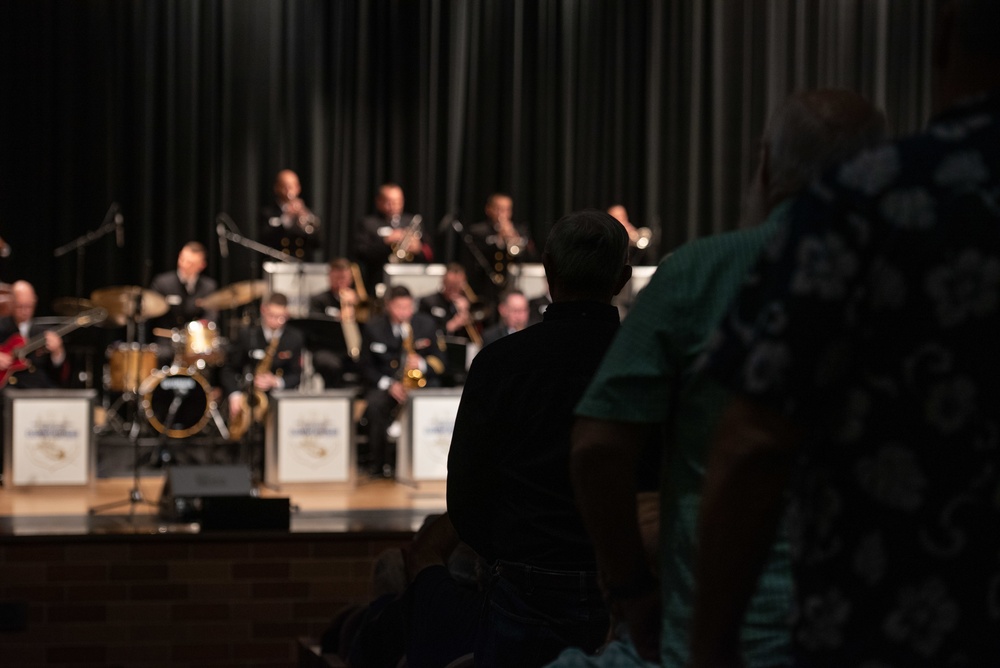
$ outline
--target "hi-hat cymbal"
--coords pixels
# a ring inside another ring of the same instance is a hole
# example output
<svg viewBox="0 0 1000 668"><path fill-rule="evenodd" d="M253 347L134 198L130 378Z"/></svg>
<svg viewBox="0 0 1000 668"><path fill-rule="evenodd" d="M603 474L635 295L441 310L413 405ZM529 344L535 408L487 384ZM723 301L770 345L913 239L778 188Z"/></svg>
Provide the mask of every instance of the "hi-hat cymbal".
<svg viewBox="0 0 1000 668"><path fill-rule="evenodd" d="M54 300L52 307L54 312L58 315L70 317L74 317L86 311L88 311L97 307L95 303L88 299L71 297L65 297Z"/></svg>
<svg viewBox="0 0 1000 668"><path fill-rule="evenodd" d="M136 322L142 322L165 314L169 309L165 298L157 292L136 286L114 286L93 291L90 298L94 304L107 309L108 315L105 325L125 325L130 319Z"/></svg>
<svg viewBox="0 0 1000 668"><path fill-rule="evenodd" d="M207 309L226 310L240 307L262 297L265 293L267 288L266 281L258 280L254 281L245 281L229 285L196 301L199 307Z"/></svg>

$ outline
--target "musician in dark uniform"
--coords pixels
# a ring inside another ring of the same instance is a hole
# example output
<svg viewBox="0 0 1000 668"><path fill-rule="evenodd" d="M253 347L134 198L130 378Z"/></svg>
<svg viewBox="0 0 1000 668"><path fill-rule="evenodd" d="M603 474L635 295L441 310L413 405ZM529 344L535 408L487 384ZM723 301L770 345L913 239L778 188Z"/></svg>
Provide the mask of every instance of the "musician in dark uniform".
<svg viewBox="0 0 1000 668"><path fill-rule="evenodd" d="M184 330L191 321L202 321L215 324L219 313L213 309L205 309L198 305L198 300L216 291L218 286L215 280L202 274L207 265L206 248L200 242L190 241L183 246L178 256L176 270L162 273L153 278L149 288L164 297L169 309L166 314L150 321L151 330L156 329ZM158 345L157 360L160 365L169 364L173 358L173 345L170 338L158 336L152 340Z"/></svg>
<svg viewBox="0 0 1000 668"><path fill-rule="evenodd" d="M505 336L525 329L530 323L529 303L524 294L518 290L509 290L504 292L498 305L499 321L493 326L483 332L483 345L487 345Z"/></svg>
<svg viewBox="0 0 1000 668"><path fill-rule="evenodd" d="M434 320L425 314L415 313L413 296L405 286L396 285L389 288L385 297L385 311L365 324L363 331L362 369L368 390L366 394L370 459L369 472L374 476L395 477L395 451L390 451L387 431L392 425L398 406L406 402L415 380L406 381L410 371L417 372L425 381L425 386L436 386L447 369L441 343Z"/></svg>
<svg viewBox="0 0 1000 668"><path fill-rule="evenodd" d="M653 245L653 236L650 228L636 228L630 221L626 208L620 204L614 204L607 209L607 213L613 216L625 229L629 236L629 262L632 266L656 264L657 260L656 251Z"/></svg>
<svg viewBox="0 0 1000 668"><path fill-rule="evenodd" d="M476 322L473 310L474 304L470 302L467 286L466 272L463 266L457 263L450 263L443 278L440 290L433 294L422 297L419 301L419 312L431 316L435 321L439 329L446 336L468 340L473 338L472 332L476 332Z"/></svg>
<svg viewBox="0 0 1000 668"><path fill-rule="evenodd" d="M275 201L262 209L262 220L260 236L261 243L304 261L313 261L321 246L321 221L305 204L301 197L301 186L298 176L294 171L286 169L277 173L274 185Z"/></svg>
<svg viewBox="0 0 1000 668"><path fill-rule="evenodd" d="M66 354L62 339L57 332L38 325L33 322L37 298L34 288L29 282L21 280L14 283L11 288L12 304L11 315L0 318L0 341L4 342L0 354L0 370L7 386L26 389L63 387L67 384L69 373ZM34 338L41 344L41 336L45 343L29 354L24 361L26 368L14 371L21 365L16 358L17 351ZM24 341L14 346L13 335L19 335Z"/></svg>
<svg viewBox="0 0 1000 668"><path fill-rule="evenodd" d="M329 289L310 298L309 303L310 318L326 320L333 326L340 328L340 332L331 334L328 341L306 341L312 351L312 365L323 379L325 388L341 387L359 381L359 372L357 364L350 354L349 328L358 328L358 309L360 302L359 294L354 288L354 279L351 263L343 258L336 258L329 263Z"/></svg>
<svg viewBox="0 0 1000 668"><path fill-rule="evenodd" d="M462 256L470 284L476 293L491 305L496 305L500 295L508 286L509 266L514 263L538 261L537 254L526 226L512 223L513 202L511 197L503 193L493 193L488 199L485 206L486 220L469 226Z"/></svg>
<svg viewBox="0 0 1000 668"><path fill-rule="evenodd" d="M480 303L468 285L464 267L458 263L450 263L447 267L439 291L420 298L418 310L433 318L440 332L444 335L447 349L446 353L449 371L443 381L444 386L458 386L464 382L470 343L480 348L483 344L480 325L487 317L488 311L484 304Z"/></svg>
<svg viewBox="0 0 1000 668"><path fill-rule="evenodd" d="M397 261L420 263L433 262L433 253L430 245L426 242L422 222L419 216L404 212L404 196L402 188L394 183L386 183L379 187L375 202L376 213L361 219L356 227L354 237L354 253L362 269L363 280L368 288L374 290L376 285L384 282L383 269L394 249L398 251Z"/></svg>
<svg viewBox="0 0 1000 668"><path fill-rule="evenodd" d="M246 390L249 376L253 375L253 387L264 392L269 392L274 389L296 389L301 381L302 367L303 334L291 327L286 327L288 316L288 298L282 293L272 293L263 300L260 309L260 322L241 331L236 342L231 345L224 369L220 375L220 383L229 400L229 413L231 418L242 410L240 395ZM278 342L271 348L274 339ZM270 361L265 360L270 353Z"/></svg>

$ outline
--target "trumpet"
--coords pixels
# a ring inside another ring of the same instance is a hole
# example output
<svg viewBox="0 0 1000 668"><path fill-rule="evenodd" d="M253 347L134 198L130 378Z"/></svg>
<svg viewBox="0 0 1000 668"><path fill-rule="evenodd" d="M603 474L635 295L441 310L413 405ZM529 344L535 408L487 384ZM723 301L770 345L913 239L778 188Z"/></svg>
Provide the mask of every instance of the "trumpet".
<svg viewBox="0 0 1000 668"><path fill-rule="evenodd" d="M647 227L643 227L639 228L634 228L629 232L630 244L639 250L643 250L647 248L651 241L653 234L651 229Z"/></svg>
<svg viewBox="0 0 1000 668"><path fill-rule="evenodd" d="M422 217L418 214L413 216L402 237L395 243L391 245L391 252L389 258L390 263L412 262L414 254L408 250L410 245L413 240L420 240L422 236L421 225Z"/></svg>
<svg viewBox="0 0 1000 668"><path fill-rule="evenodd" d="M506 249L507 254L512 257L518 256L526 244L526 241L520 234L509 218L501 218L498 222L498 232Z"/></svg>
<svg viewBox="0 0 1000 668"><path fill-rule="evenodd" d="M287 217L293 219L296 225L300 228L307 234L313 234L316 230L320 221L305 204L301 198L294 198L281 206L282 212L282 217Z"/></svg>

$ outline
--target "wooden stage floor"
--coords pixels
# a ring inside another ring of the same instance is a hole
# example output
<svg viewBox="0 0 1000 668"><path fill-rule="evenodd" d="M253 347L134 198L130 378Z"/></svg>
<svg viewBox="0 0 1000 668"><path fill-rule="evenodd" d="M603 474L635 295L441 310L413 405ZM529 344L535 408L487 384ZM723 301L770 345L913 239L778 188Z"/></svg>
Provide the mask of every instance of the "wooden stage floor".
<svg viewBox="0 0 1000 668"><path fill-rule="evenodd" d="M143 499L152 503L127 503L134 484L133 477L98 478L87 486L0 488L0 535L64 535L68 534L197 531L197 526L173 524L160 519L155 504L160 498L164 481L164 475L143 475L139 485ZM444 481L423 482L412 486L389 480L360 478L355 485L307 484L289 484L277 489L260 486L257 491L261 497L287 497L292 507L291 532L415 531L427 515L443 512L446 506ZM120 506L96 513L90 513L91 508L123 501Z"/></svg>

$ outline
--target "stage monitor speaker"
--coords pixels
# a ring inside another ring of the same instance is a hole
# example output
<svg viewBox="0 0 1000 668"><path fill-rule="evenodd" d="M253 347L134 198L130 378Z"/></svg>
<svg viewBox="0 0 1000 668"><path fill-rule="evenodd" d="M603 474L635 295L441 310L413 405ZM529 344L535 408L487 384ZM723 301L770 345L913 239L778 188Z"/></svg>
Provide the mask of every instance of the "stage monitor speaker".
<svg viewBox="0 0 1000 668"><path fill-rule="evenodd" d="M248 467L239 465L205 465L201 466L175 466L168 468L160 500L160 514L162 518L170 521L191 522L199 519L203 499L210 497L250 497L252 489L251 474Z"/></svg>

